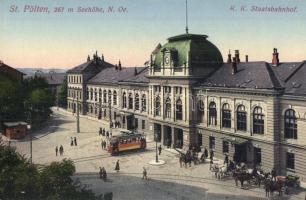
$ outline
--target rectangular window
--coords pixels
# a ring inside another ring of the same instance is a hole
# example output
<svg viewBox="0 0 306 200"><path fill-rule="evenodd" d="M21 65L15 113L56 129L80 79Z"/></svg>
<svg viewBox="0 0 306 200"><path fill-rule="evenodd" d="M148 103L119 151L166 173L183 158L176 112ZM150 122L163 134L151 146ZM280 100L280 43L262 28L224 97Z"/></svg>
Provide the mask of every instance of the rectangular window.
<svg viewBox="0 0 306 200"><path fill-rule="evenodd" d="M287 166L286 167L290 169L295 169L295 157L294 153L291 153L287 152Z"/></svg>
<svg viewBox="0 0 306 200"><path fill-rule="evenodd" d="M142 129L145 129L145 120L142 120Z"/></svg>
<svg viewBox="0 0 306 200"><path fill-rule="evenodd" d="M211 149L215 149L215 137L210 136L209 139L209 148Z"/></svg>
<svg viewBox="0 0 306 200"><path fill-rule="evenodd" d="M229 153L229 142L227 141L223 141L223 153Z"/></svg>
<svg viewBox="0 0 306 200"><path fill-rule="evenodd" d="M117 116L116 112L114 112L114 120L116 120L116 116Z"/></svg>

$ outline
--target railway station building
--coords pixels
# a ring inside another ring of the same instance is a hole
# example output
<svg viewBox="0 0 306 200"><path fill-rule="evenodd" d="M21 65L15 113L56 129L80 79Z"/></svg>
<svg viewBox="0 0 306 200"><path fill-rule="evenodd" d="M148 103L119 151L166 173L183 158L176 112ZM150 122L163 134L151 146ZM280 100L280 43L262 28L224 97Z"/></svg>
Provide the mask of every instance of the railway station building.
<svg viewBox="0 0 306 200"><path fill-rule="evenodd" d="M224 154L228 154L230 158L238 162L244 162L251 166L260 165L266 170L270 170L274 167L280 175L292 174L300 176L302 180L306 181L306 78L306 61L286 62L281 62L281 56L276 48L271 49L271 61L250 61L247 55L242 56L238 50L228 54L225 61L218 48L208 40L208 35L184 34L169 38L166 44L157 46L152 52L146 65L142 67L123 67L120 62L116 64L109 63L96 53L84 59L84 63L71 69L67 73L68 87L68 110L72 112L78 111L83 115L88 115L103 120L119 121L122 128L137 130L157 139L166 147L186 149L195 146L214 150L216 158L224 159Z"/></svg>

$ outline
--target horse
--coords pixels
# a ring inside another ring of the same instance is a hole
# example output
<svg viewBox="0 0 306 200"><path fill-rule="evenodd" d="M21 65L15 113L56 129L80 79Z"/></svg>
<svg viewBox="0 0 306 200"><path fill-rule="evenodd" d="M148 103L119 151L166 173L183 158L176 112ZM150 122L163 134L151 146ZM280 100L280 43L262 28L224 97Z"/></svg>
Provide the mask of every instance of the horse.
<svg viewBox="0 0 306 200"><path fill-rule="evenodd" d="M218 168L217 176L219 180L223 178L228 172L228 167L224 165L219 167Z"/></svg>
<svg viewBox="0 0 306 200"><path fill-rule="evenodd" d="M247 171L239 170L240 169L236 170L233 173L233 177L235 181L237 187L238 185L238 181L240 181L241 185L242 188L244 185L245 180L246 181L250 184L251 178L252 180L252 175L246 172Z"/></svg>
<svg viewBox="0 0 306 200"><path fill-rule="evenodd" d="M272 197L274 193L276 190L279 194L280 197L282 194L282 190L284 186L284 185L276 181L274 181L270 179L266 179L265 183L266 195L268 198L271 193Z"/></svg>

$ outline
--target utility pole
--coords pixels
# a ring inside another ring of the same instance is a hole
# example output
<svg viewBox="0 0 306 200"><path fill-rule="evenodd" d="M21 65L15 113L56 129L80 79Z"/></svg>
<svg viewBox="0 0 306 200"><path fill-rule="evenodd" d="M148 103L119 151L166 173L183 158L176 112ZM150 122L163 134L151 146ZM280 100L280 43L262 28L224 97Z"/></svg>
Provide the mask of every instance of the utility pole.
<svg viewBox="0 0 306 200"><path fill-rule="evenodd" d="M32 143L33 145L32 140L32 134L30 134L30 160L32 165L33 161L33 150Z"/></svg>
<svg viewBox="0 0 306 200"><path fill-rule="evenodd" d="M111 109L111 101L112 100L108 99L109 103L108 101L109 113L109 121L110 125L109 123L110 129L110 135L112 135L112 125L111 127L112 123Z"/></svg>
<svg viewBox="0 0 306 200"><path fill-rule="evenodd" d="M77 115L76 117L77 121L77 133L80 133L80 129L79 118L79 108L78 97L77 100L76 107Z"/></svg>

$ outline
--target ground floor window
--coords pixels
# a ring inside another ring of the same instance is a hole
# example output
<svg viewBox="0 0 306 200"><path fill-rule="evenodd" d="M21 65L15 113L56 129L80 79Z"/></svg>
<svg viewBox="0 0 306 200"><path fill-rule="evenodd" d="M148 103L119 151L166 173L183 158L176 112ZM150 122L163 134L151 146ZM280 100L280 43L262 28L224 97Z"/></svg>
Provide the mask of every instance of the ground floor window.
<svg viewBox="0 0 306 200"><path fill-rule="evenodd" d="M261 149L259 148L254 147L254 164L257 165L261 164Z"/></svg>
<svg viewBox="0 0 306 200"><path fill-rule="evenodd" d="M229 142L227 141L223 141L223 153L229 153Z"/></svg>
<svg viewBox="0 0 306 200"><path fill-rule="evenodd" d="M209 148L211 149L215 149L215 137L210 136L209 139Z"/></svg>
<svg viewBox="0 0 306 200"><path fill-rule="evenodd" d="M142 120L142 129L145 129L145 120Z"/></svg>
<svg viewBox="0 0 306 200"><path fill-rule="evenodd" d="M286 167L290 169L295 169L295 157L294 153L291 153L287 152L287 166Z"/></svg>

